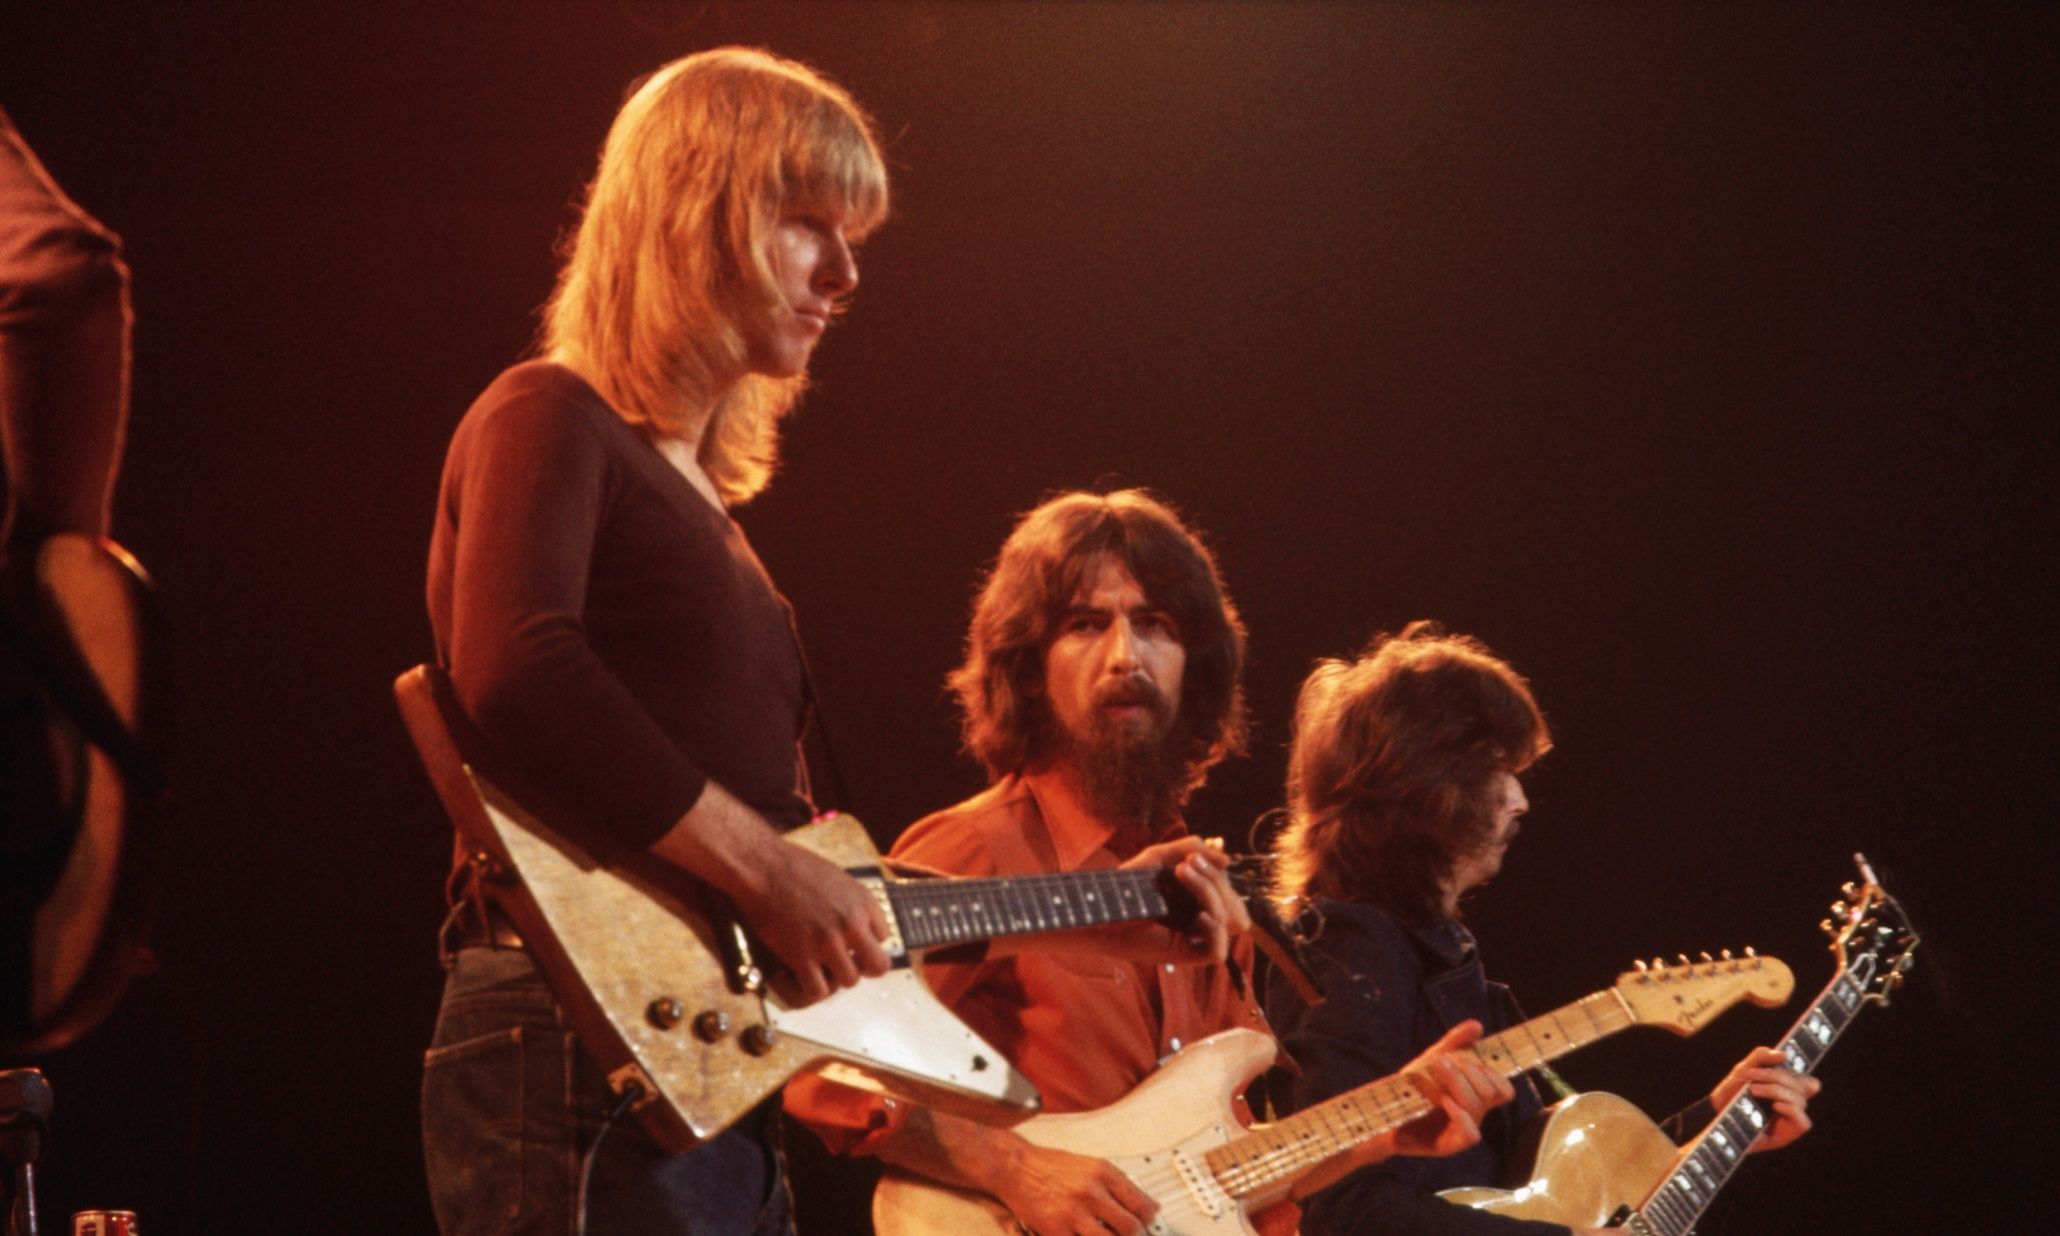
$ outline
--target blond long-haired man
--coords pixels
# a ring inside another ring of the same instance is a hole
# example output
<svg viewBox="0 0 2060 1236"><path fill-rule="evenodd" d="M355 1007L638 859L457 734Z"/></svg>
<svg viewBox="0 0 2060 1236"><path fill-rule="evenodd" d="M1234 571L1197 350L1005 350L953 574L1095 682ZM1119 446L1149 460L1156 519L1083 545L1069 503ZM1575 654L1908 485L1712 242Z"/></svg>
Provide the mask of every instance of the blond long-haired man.
<svg viewBox="0 0 2060 1236"><path fill-rule="evenodd" d="M887 970L882 916L855 880L779 837L811 816L795 746L807 711L803 663L787 608L729 512L768 483L779 420L801 392L810 355L859 282L854 247L888 212L887 174L869 121L845 92L804 66L758 51L724 47L666 64L633 92L614 121L546 316L539 356L501 373L467 412L449 448L431 544L427 597L439 655L464 710L505 765L521 769L531 791L616 844L649 851L720 890L792 972L803 999ZM682 1155L665 1155L631 1120L608 1121L612 1098L490 894L458 871L443 945L450 976L424 1074L424 1144L437 1218L444 1232L772 1233L792 1231L789 1198L764 1114Z"/></svg>

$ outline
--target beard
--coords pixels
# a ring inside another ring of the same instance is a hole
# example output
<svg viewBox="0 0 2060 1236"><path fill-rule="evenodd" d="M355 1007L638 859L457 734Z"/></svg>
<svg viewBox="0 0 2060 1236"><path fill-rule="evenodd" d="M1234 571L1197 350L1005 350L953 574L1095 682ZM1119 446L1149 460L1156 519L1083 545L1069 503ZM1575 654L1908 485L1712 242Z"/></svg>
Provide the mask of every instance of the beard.
<svg viewBox="0 0 2060 1236"><path fill-rule="evenodd" d="M1095 693L1085 733L1076 733L1054 724L1056 753L1074 768L1090 808L1121 831L1141 826L1151 833L1173 815L1186 795L1189 777L1185 738L1172 706L1155 687L1141 679L1111 681ZM1143 708L1143 715L1119 715L1110 710L1127 704Z"/></svg>

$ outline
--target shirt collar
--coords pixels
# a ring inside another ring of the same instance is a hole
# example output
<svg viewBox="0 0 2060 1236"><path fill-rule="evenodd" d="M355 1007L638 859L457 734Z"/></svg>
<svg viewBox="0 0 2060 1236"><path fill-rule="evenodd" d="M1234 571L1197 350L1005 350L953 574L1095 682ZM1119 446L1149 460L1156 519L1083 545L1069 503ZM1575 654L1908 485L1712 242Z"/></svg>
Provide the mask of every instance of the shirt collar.
<svg viewBox="0 0 2060 1236"><path fill-rule="evenodd" d="M1447 917L1441 917L1421 926L1403 924L1405 928L1426 950L1452 966L1459 965L1472 956L1476 948L1476 941L1467 928L1457 920Z"/></svg>
<svg viewBox="0 0 2060 1236"><path fill-rule="evenodd" d="M1035 802L1048 834L1060 871L1080 870L1099 852L1108 856L1106 865L1113 866L1132 856L1136 851L1119 852L1109 844L1115 839L1115 830L1109 823L1093 814L1059 779L1058 774L1049 770L1027 770L1017 775L1017 780ZM1186 829L1177 820L1152 841L1163 841L1183 835Z"/></svg>

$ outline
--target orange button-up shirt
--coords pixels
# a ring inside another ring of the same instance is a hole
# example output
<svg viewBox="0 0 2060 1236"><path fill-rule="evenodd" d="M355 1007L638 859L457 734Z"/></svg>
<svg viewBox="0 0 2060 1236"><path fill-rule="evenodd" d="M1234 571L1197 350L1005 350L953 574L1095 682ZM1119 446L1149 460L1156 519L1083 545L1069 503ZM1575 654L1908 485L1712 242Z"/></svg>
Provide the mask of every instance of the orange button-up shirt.
<svg viewBox="0 0 2060 1236"><path fill-rule="evenodd" d="M1169 1056L1198 1039L1231 1028L1268 1029L1227 966L1148 964L1117 959L1082 948L1047 948L964 962L924 963L924 975L941 1000L1038 1087L1047 1113L1097 1109L1123 1097ZM1111 848L1117 841L1108 825L1079 809L1035 774L1004 779L969 801L918 821L896 841L891 857L940 872L969 877L1115 868L1142 846ZM867 1154L906 1120L905 1106L812 1077L802 1077L789 1084L785 1105L840 1154ZM1244 974L1250 974L1252 944L1240 938L1233 954ZM1185 835L1177 827L1159 840Z"/></svg>

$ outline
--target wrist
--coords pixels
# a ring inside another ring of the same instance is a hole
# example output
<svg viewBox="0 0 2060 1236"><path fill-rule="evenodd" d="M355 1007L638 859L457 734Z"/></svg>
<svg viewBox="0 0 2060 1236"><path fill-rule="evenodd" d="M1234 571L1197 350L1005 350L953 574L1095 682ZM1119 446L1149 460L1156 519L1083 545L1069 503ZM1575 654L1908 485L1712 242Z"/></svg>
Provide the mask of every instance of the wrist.
<svg viewBox="0 0 2060 1236"><path fill-rule="evenodd" d="M1022 1175L1029 1146L1020 1136L967 1121L967 1126L954 1140L959 1143L956 1154L960 1168L974 1187L994 1197L1006 1200L1010 1185Z"/></svg>
<svg viewBox="0 0 2060 1236"><path fill-rule="evenodd" d="M650 849L654 856L684 869L738 903L761 901L778 887L793 851L772 828L711 781L694 804Z"/></svg>

